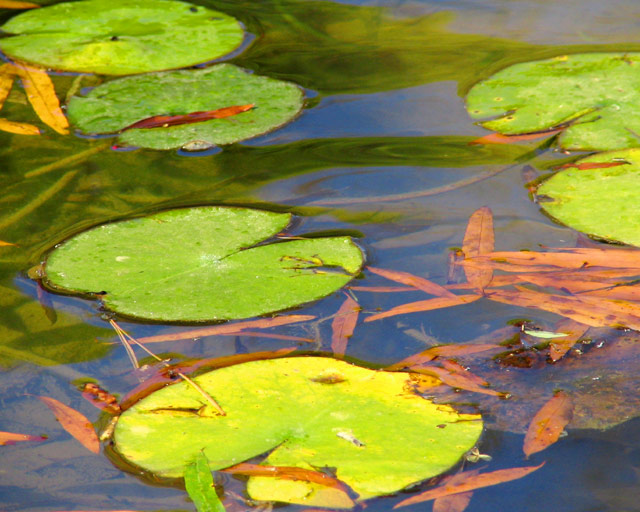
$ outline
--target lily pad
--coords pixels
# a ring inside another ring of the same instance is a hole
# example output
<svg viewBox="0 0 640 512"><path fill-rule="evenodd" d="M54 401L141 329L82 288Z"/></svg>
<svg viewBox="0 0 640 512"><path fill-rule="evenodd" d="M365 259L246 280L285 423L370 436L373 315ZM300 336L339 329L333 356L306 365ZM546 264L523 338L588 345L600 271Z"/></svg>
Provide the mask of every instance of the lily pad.
<svg viewBox="0 0 640 512"><path fill-rule="evenodd" d="M251 110L229 117L188 124L146 129L129 129L119 134L118 143L154 149L166 149L177 148L196 141L205 146L228 144L260 135L275 129L292 120L303 108L304 96L302 90L294 84L251 74L241 68L228 64L221 64L204 69L167 72L128 77L111 81L95 88L85 97L73 97L68 106L68 113L71 123L87 134L117 133L136 122L157 115L174 115L213 110L232 106L255 105Z"/></svg>
<svg viewBox="0 0 640 512"><path fill-rule="evenodd" d="M264 462L269 465L298 467L310 470L329 469L363 499L391 493L448 470L477 442L482 430L480 415L460 414L448 405L436 405L411 391L411 375L406 373L375 371L324 357L301 357L254 361L213 371L199 376L194 380L220 404L227 416L218 415L198 392L183 382L156 391L124 412L118 422L114 435L116 450L129 462L163 477L180 477L198 453L203 450L213 470L225 468L272 450ZM247 492L255 499L321 506L325 504L316 486L301 480L295 481L264 477L250 477Z"/></svg>
<svg viewBox="0 0 640 512"><path fill-rule="evenodd" d="M151 320L195 322L252 317L288 308L324 297L342 287L358 273L363 263L362 252L349 237L316 238L264 244L265 240L277 234L290 223L291 214L235 207L197 207L169 210L145 217L102 225L77 235L58 246L50 253L45 264L46 284L64 292L98 294L107 308L129 316Z"/></svg>
<svg viewBox="0 0 640 512"><path fill-rule="evenodd" d="M560 56L550 59L517 64L500 71L472 88L467 97L467 109L474 119L491 119L481 123L483 127L505 134L512 135L541 131L567 123L572 123L562 133L559 139L560 147L571 150L614 150L640 146L640 53L590 53Z"/></svg>
<svg viewBox="0 0 640 512"><path fill-rule="evenodd" d="M537 192L540 198L540 203L546 212L559 221L577 230L602 239L640 246L640 148L597 154L580 160L571 168L558 172L540 186Z"/></svg>
<svg viewBox="0 0 640 512"><path fill-rule="evenodd" d="M5 32L15 35L0 40L0 49L13 58L56 69L114 75L123 75L186 67L215 59L227 54L238 48L244 39L243 29L237 20L226 14L188 3L170 0L141 0L134 2L126 0L89 0L77 2L64 3L25 12L11 19L1 27Z"/></svg>

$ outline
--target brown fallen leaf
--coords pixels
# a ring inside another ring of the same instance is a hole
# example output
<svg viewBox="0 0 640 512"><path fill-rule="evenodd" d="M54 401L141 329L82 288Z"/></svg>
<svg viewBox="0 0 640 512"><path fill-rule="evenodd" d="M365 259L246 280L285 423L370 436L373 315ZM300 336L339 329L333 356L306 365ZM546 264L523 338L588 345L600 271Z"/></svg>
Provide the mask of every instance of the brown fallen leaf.
<svg viewBox="0 0 640 512"><path fill-rule="evenodd" d="M473 392L495 396L503 397L504 393L493 390L478 384L478 377L470 373L467 375L462 373L452 372L447 369L428 365L416 366L412 367L411 371L436 377L449 386ZM482 383L486 384L485 380L479 379Z"/></svg>
<svg viewBox="0 0 640 512"><path fill-rule="evenodd" d="M64 429L90 451L97 454L100 452L100 444L94 428L90 421L84 415L68 406L55 399L49 397L39 396L38 398L49 407Z"/></svg>
<svg viewBox="0 0 640 512"><path fill-rule="evenodd" d="M0 8L11 9L24 9L37 8L42 6L37 4L29 2L18 1L6 0L0 0Z"/></svg>
<svg viewBox="0 0 640 512"><path fill-rule="evenodd" d="M518 275L494 275L491 280L486 287L499 287L511 285L516 284L523 282ZM452 290L465 290L474 289L474 286L470 283L460 283L451 285L447 285L447 289ZM477 266L481 270L483 270L482 265Z"/></svg>
<svg viewBox="0 0 640 512"><path fill-rule="evenodd" d="M405 272L388 270L372 267L367 267L369 271L393 281L410 286L437 297L445 297L455 301L458 297L446 288L426 279Z"/></svg>
<svg viewBox="0 0 640 512"><path fill-rule="evenodd" d="M10 432L0 431L0 446L9 445L15 444L16 442L29 441L43 441L48 438L44 436L38 436L15 433Z"/></svg>
<svg viewBox="0 0 640 512"><path fill-rule="evenodd" d="M454 357L458 356L478 353L494 349L505 349L501 345L493 344L453 344L434 347L408 357L384 369L391 371L398 370L405 368L410 368L416 365L424 364L438 357Z"/></svg>
<svg viewBox="0 0 640 512"><path fill-rule="evenodd" d="M67 119L61 109L59 101L56 95L54 85L46 71L21 62L14 62L16 74L20 77L28 99L39 118L46 124L60 134L65 135L69 133L69 124Z"/></svg>
<svg viewBox="0 0 640 512"><path fill-rule="evenodd" d="M552 265L536 265L518 264L513 261L508 261L492 260L489 254L485 255L481 255L475 258L464 260L459 264L465 267L474 267L480 269L484 269L488 267L498 270L517 273L548 272L561 270L557 267Z"/></svg>
<svg viewBox="0 0 640 512"><path fill-rule="evenodd" d="M555 362L561 359L582 336L586 333L590 326L565 318L557 322L554 328L555 332L561 332L567 334L567 336L561 338L551 339L549 346L550 350L549 355L552 361Z"/></svg>
<svg viewBox="0 0 640 512"><path fill-rule="evenodd" d="M436 498L432 506L432 512L463 512L467 507L472 497L473 493L472 491L468 491L462 493ZM440 482L441 485L457 485L463 483L466 479L479 473L479 470L470 470L472 471L461 472L447 477Z"/></svg>
<svg viewBox="0 0 640 512"><path fill-rule="evenodd" d="M121 410L117 398L96 384L92 383L86 383L82 390L82 396L96 407L111 414L120 414Z"/></svg>
<svg viewBox="0 0 640 512"><path fill-rule="evenodd" d="M238 330L240 331L232 332L228 333L228 335L235 335L247 337L267 338L272 339L277 339L287 341L293 341L301 343L312 343L316 341L311 338L307 338L295 336L283 335L275 333L269 333L258 331L252 331Z"/></svg>
<svg viewBox="0 0 640 512"><path fill-rule="evenodd" d="M640 268L640 251L636 249L605 249L583 248L572 248L570 249L556 249L550 252L516 251L510 252L506 251L496 252L478 256L476 260L481 262L487 260L504 262L519 265L547 265L565 268L577 269L591 267L624 268Z"/></svg>
<svg viewBox="0 0 640 512"><path fill-rule="evenodd" d="M443 297L437 297L427 300L414 302L398 306L384 312L372 315L364 320L364 322L369 322L401 314L434 310L469 303L481 298L481 295L459 295L454 299Z"/></svg>
<svg viewBox="0 0 640 512"><path fill-rule="evenodd" d="M415 293L416 289L412 287L389 287L357 286L350 286L347 288L351 289L349 290L366 292L383 293L408 292L412 291Z"/></svg>
<svg viewBox="0 0 640 512"><path fill-rule="evenodd" d="M313 315L286 315L273 318L269 318L240 322L230 323L202 328L188 330L177 333L139 338L137 342L144 343L148 343L183 340L192 339L206 336L234 334L246 329L263 328L269 328L316 319Z"/></svg>
<svg viewBox="0 0 640 512"><path fill-rule="evenodd" d="M20 135L40 135L40 129L34 125L27 123L11 121L4 118L0 118L0 130L5 132L12 133Z"/></svg>
<svg viewBox="0 0 640 512"><path fill-rule="evenodd" d="M544 462L537 466L524 467L504 469L470 476L463 482L457 484L443 485L404 500L395 505L394 509L427 501L442 497L469 491L494 485L518 479L523 477L537 470L544 465Z"/></svg>
<svg viewBox="0 0 640 512"><path fill-rule="evenodd" d="M497 133L494 133L481 137L470 142L469 145L494 144L510 144L519 142L546 138L561 132L566 127L559 128L519 135L505 135Z"/></svg>
<svg viewBox="0 0 640 512"><path fill-rule="evenodd" d="M220 119L236 115L250 110L254 107L254 103L245 105L230 106L208 111L201 111L178 115L157 115L136 122L120 130L121 132L131 129L146 129L196 123L214 119Z"/></svg>
<svg viewBox="0 0 640 512"><path fill-rule="evenodd" d="M491 253L494 249L494 240L493 217L490 208L485 206L475 211L469 219L463 241L462 250L466 258L473 258L482 254ZM463 268L468 281L480 294L491 281L493 276L493 269L490 267L480 267L464 266Z"/></svg>
<svg viewBox="0 0 640 512"><path fill-rule="evenodd" d="M604 298L613 300L636 301L640 301L640 287L637 283L633 285L627 285L611 286L604 288L590 290L583 293L585 295Z"/></svg>
<svg viewBox="0 0 640 512"><path fill-rule="evenodd" d="M573 413L573 403L570 397L562 391L558 391L554 395L535 415L528 428L524 441L523 450L527 458L532 454L543 450L557 441L565 426L571 421Z"/></svg>
<svg viewBox="0 0 640 512"><path fill-rule="evenodd" d="M454 374L458 374L462 375L466 379L480 386L488 386L489 384L486 380L476 375L471 372L465 367L460 364L456 361L452 359L443 359L439 360L439 364L445 369Z"/></svg>
<svg viewBox="0 0 640 512"><path fill-rule="evenodd" d="M332 323L332 335L331 348L334 354L338 356L344 356L345 354L349 338L353 335L354 330L357 323L361 307L354 299L348 296L339 309Z"/></svg>
<svg viewBox="0 0 640 512"><path fill-rule="evenodd" d="M522 274L518 275L520 280L542 287L551 287L566 291L568 293L575 294L594 291L611 288L611 284L593 280L571 279L565 278L562 273L550 272L552 273L528 274Z"/></svg>
<svg viewBox="0 0 640 512"><path fill-rule="evenodd" d="M617 161L615 162L587 162L572 164L565 164L555 168L558 169L564 169L571 168L581 170L588 170L602 168L608 168L628 164L631 162L623 161Z"/></svg>
<svg viewBox="0 0 640 512"><path fill-rule="evenodd" d="M232 474L238 474L248 476L262 476L311 482L341 490L348 494L353 492L346 484L336 478L322 472L291 466L274 466L245 463L241 463L222 470L221 472Z"/></svg>

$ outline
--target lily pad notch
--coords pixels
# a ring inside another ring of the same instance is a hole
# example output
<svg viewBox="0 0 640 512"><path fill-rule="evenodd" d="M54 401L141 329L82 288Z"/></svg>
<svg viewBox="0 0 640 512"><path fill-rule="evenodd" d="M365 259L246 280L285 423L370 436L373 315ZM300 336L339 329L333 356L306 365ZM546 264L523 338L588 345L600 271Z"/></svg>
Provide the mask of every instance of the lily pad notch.
<svg viewBox="0 0 640 512"><path fill-rule="evenodd" d="M195 377L195 381L221 404L226 416L218 415L202 403L202 396L183 383L174 384L153 393L126 410L119 418L114 434L115 450L129 463L162 477L179 478L200 452L205 454L212 470L223 469L268 452L263 464L280 467L296 467L313 471L331 468L336 478L348 485L360 500L393 493L449 470L477 443L483 428L481 417L476 414L462 414L445 404L435 404L412 391L410 373L377 371L324 357L287 357L245 363L216 370ZM319 507L350 508L355 503L344 491L309 481L250 476L247 491L252 499L293 503Z"/></svg>
<svg viewBox="0 0 640 512"><path fill-rule="evenodd" d="M345 285L359 273L364 263L364 254L349 236L341 236L281 241L273 238L290 224L291 214L236 207L211 206L168 210L148 216L101 225L79 234L56 246L45 260L43 284L54 291L99 297L106 308L122 315L145 320L168 322L206 322L253 317L290 308L325 297Z"/></svg>

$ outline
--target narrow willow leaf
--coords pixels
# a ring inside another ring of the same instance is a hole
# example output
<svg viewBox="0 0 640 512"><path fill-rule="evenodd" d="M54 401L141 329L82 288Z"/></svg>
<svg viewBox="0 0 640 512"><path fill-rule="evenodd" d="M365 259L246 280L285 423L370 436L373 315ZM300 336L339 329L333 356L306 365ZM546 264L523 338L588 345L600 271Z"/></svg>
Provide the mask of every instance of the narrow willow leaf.
<svg viewBox="0 0 640 512"><path fill-rule="evenodd" d="M570 397L562 391L558 391L535 415L530 424L525 437L523 448L524 453L528 457L532 454L543 450L557 441L565 426L571 421L573 414L573 403Z"/></svg>
<svg viewBox="0 0 640 512"><path fill-rule="evenodd" d="M36 113L43 122L60 134L65 135L69 133L69 124L65 116L60 107L59 101L56 95L54 85L46 71L42 69L30 66L24 63L16 62L15 64L16 72L20 77L28 99Z"/></svg>
<svg viewBox="0 0 640 512"><path fill-rule="evenodd" d="M437 297L422 301L418 301L401 305L384 312L373 315L365 319L365 323L396 315L417 312L427 311L469 303L481 298L481 295L458 295L453 299L446 297Z"/></svg>
<svg viewBox="0 0 640 512"><path fill-rule="evenodd" d="M472 497L473 493L472 491L467 491L467 492L436 498L433 504L432 512L463 512L467 507ZM466 479L479 473L479 470L471 470L446 477L441 483L443 485L455 485L463 483Z"/></svg>
<svg viewBox="0 0 640 512"><path fill-rule="evenodd" d="M9 445L15 444L16 442L29 441L43 441L47 439L46 437L42 436L37 436L10 432L0 431L0 446Z"/></svg>
<svg viewBox="0 0 640 512"><path fill-rule="evenodd" d="M34 3L28 2L16 1L6 0L2 0L0 3L0 8L11 9L25 9L38 8L42 6Z"/></svg>
<svg viewBox="0 0 640 512"><path fill-rule="evenodd" d="M203 452L199 452L194 462L186 467L184 477L186 489L198 512L225 512L225 508L219 498L215 489L212 475L207 458Z"/></svg>
<svg viewBox="0 0 640 512"><path fill-rule="evenodd" d="M0 118L0 130L5 132L12 133L20 135L40 135L40 130L34 125L26 123L18 122L11 121L4 118Z"/></svg>
<svg viewBox="0 0 640 512"><path fill-rule="evenodd" d="M146 129L196 123L212 119L220 119L233 116L250 110L255 106L252 104L247 104L220 108L215 110L194 112L181 115L156 115L136 122L122 129L121 131L137 128L140 129Z"/></svg>
<svg viewBox="0 0 640 512"><path fill-rule="evenodd" d="M494 240L493 217L490 208L486 207L482 207L474 212L470 217L463 240L462 250L466 258L471 258L494 251ZM491 282L493 275L493 271L490 267L480 268L465 266L463 268L468 281L475 288L481 292Z"/></svg>
<svg viewBox="0 0 640 512"><path fill-rule="evenodd" d="M356 325L361 308L357 302L349 296L348 296L339 309L332 323L332 335L331 348L334 354L341 356L345 354L349 338L352 336Z"/></svg>
<svg viewBox="0 0 640 512"><path fill-rule="evenodd" d="M5 64L0 67L0 109L1 109L13 86L14 81L15 73L14 67L10 64Z"/></svg>
<svg viewBox="0 0 640 512"><path fill-rule="evenodd" d="M79 412L55 399L49 397L39 396L40 400L47 405L54 414L64 429L89 450L97 454L101 451L99 441L93 426L86 417Z"/></svg>
<svg viewBox="0 0 640 512"><path fill-rule="evenodd" d="M457 296L445 288L429 280L405 272L382 269L372 267L368 267L368 270L387 279L407 285L423 291L426 293L439 297L447 297L450 299L454 300L458 298Z"/></svg>

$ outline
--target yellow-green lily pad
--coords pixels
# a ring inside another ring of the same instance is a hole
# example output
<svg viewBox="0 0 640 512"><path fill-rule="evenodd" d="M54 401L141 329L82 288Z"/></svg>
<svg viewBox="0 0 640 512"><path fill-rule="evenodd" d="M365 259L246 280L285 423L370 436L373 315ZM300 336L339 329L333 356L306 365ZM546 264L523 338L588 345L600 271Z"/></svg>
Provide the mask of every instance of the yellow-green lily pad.
<svg viewBox="0 0 640 512"><path fill-rule="evenodd" d="M244 32L239 22L229 15L193 4L171 0L86 0L58 4L25 12L14 17L0 28L12 36L0 39L0 49L11 57L54 69L115 75L123 75L179 68L202 63L224 56L240 46L244 38Z"/></svg>
<svg viewBox="0 0 640 512"><path fill-rule="evenodd" d="M360 500L396 492L408 486L447 471L477 442L482 430L480 415L460 414L448 405L436 404L412 392L410 373L377 371L322 357L290 357L249 362L209 372L195 378L196 382L219 403L226 415L222 416L192 387L183 381L152 393L124 412L114 431L115 448L128 462L162 477L181 477L199 452L204 452L212 470L225 468L269 452L263 464L330 471L353 490ZM318 486L305 481L252 476L248 483L248 494L255 499L318 506L327 505Z"/></svg>

